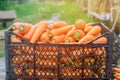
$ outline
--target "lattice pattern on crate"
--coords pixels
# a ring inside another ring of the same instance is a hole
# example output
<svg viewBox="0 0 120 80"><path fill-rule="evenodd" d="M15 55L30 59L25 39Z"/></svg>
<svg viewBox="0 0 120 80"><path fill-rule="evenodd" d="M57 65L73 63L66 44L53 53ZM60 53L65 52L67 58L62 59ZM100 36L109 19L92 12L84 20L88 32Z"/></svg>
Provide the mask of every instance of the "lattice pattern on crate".
<svg viewBox="0 0 120 80"><path fill-rule="evenodd" d="M16 45L18 46L10 46L10 54L12 55L11 58L11 67L12 67L10 72L12 73L11 77L25 77L29 78L33 77L40 78L87 78L102 78L106 77L106 49L107 48L98 46L100 47L80 46L49 46L41 45L43 46L37 45L39 46L21 45L23 46Z"/></svg>

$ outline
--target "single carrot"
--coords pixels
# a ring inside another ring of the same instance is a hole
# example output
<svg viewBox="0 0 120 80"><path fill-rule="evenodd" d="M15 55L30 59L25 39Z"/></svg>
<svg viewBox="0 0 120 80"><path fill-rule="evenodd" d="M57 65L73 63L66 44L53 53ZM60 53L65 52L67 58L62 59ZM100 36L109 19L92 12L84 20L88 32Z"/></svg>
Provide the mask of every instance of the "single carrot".
<svg viewBox="0 0 120 80"><path fill-rule="evenodd" d="M27 23L23 23L18 26L18 30L23 34L27 33L27 32L31 29L32 25Z"/></svg>
<svg viewBox="0 0 120 80"><path fill-rule="evenodd" d="M48 27L48 23L46 21L42 21L38 23L34 33L30 41L32 43L36 43L36 42L42 34L47 28Z"/></svg>
<svg viewBox="0 0 120 80"><path fill-rule="evenodd" d="M86 26L84 30L84 32L88 33L93 27L91 26Z"/></svg>
<svg viewBox="0 0 120 80"><path fill-rule="evenodd" d="M104 42L104 44L108 42L106 41L108 41L106 37L102 37L93 42L95 44L100 44L98 43L103 44Z"/></svg>
<svg viewBox="0 0 120 80"><path fill-rule="evenodd" d="M73 24L73 27L72 28L67 34L68 37L73 35L74 32L76 28Z"/></svg>
<svg viewBox="0 0 120 80"><path fill-rule="evenodd" d="M23 35L23 39L24 38L28 40L30 40L32 37L36 29L37 25L35 25L32 27L31 28L27 33Z"/></svg>
<svg viewBox="0 0 120 80"><path fill-rule="evenodd" d="M91 41L95 38L93 35L87 35L85 36L81 39L80 39L78 43L81 44L86 44Z"/></svg>
<svg viewBox="0 0 120 80"><path fill-rule="evenodd" d="M45 43L49 43L50 39L50 35L49 37L50 32L48 31L47 31L43 33L40 38L40 41Z"/></svg>
<svg viewBox="0 0 120 80"><path fill-rule="evenodd" d="M64 43L74 43L75 41L73 37L66 37L64 41Z"/></svg>
<svg viewBox="0 0 120 80"><path fill-rule="evenodd" d="M93 26L94 23L86 23L86 27L91 26Z"/></svg>
<svg viewBox="0 0 120 80"><path fill-rule="evenodd" d="M82 19L77 19L74 24L76 25L74 26L78 29L84 30L86 22Z"/></svg>
<svg viewBox="0 0 120 80"><path fill-rule="evenodd" d="M11 42L23 42L21 40L14 35L11 35Z"/></svg>
<svg viewBox="0 0 120 80"><path fill-rule="evenodd" d="M85 32L81 30L75 30L73 34L73 39L74 37L75 41L79 41L81 39L85 36Z"/></svg>
<svg viewBox="0 0 120 80"><path fill-rule="evenodd" d="M95 35L94 36L101 32L101 30L102 30L100 26L94 26L87 34L91 35Z"/></svg>
<svg viewBox="0 0 120 80"><path fill-rule="evenodd" d="M53 36L53 37L51 41L51 43L57 43L58 44L63 42L66 36L67 35L61 34L63 35Z"/></svg>
<svg viewBox="0 0 120 80"><path fill-rule="evenodd" d="M22 36L22 35L19 30L16 30L12 31L12 32L20 36Z"/></svg>
<svg viewBox="0 0 120 80"><path fill-rule="evenodd" d="M59 28L51 30L50 32L52 36L55 36L67 33L68 31L72 29L72 25L67 25L69 26L66 26Z"/></svg>
<svg viewBox="0 0 120 80"><path fill-rule="evenodd" d="M117 67L113 68L113 70L119 73L120 73L120 68L115 68Z"/></svg>
<svg viewBox="0 0 120 80"><path fill-rule="evenodd" d="M49 28L49 29L53 29L63 27L68 25L68 23L64 21L60 21L56 22L50 25Z"/></svg>

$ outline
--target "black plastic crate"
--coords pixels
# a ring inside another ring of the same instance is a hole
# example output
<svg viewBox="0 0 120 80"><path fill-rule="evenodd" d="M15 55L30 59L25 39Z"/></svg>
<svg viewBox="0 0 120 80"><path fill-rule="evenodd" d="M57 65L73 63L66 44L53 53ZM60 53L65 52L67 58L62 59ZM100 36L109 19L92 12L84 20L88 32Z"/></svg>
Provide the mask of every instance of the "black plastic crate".
<svg viewBox="0 0 120 80"><path fill-rule="evenodd" d="M19 37L25 41L22 43L11 43L10 40L10 36L15 33L12 33L11 29L5 32L5 41L6 61L6 79L9 80L53 80L97 80L101 80L108 79L108 80L112 78L112 57L113 53L112 49L113 43L113 33L104 25L100 23L96 23L93 25L99 25L103 28L102 33L103 35L100 37L104 36L107 37L108 41L106 44L94 44L91 42L88 44L83 45L77 44L48 44L42 43L36 44L32 44L28 42L24 39Z"/></svg>

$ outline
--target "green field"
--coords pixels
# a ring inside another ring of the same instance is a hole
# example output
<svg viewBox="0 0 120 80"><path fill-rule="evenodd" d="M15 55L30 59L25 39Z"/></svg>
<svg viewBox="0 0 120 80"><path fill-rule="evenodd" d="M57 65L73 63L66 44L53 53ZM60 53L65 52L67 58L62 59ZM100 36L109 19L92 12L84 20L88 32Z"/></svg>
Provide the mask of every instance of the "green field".
<svg viewBox="0 0 120 80"><path fill-rule="evenodd" d="M82 11L81 9L81 5L75 2L73 2L61 1L56 3L51 1L52 2L46 1L44 2L29 2L21 4L10 4L6 6L6 9L9 10L15 10L17 15L17 17L15 21L25 22L34 24L40 21L41 20L51 20L52 16L55 14L59 14L60 16L59 20L63 20L68 22L69 24L73 24L75 20L81 18L88 22L92 22L93 20L92 16L89 16ZM9 26L12 24L10 23L7 25Z"/></svg>

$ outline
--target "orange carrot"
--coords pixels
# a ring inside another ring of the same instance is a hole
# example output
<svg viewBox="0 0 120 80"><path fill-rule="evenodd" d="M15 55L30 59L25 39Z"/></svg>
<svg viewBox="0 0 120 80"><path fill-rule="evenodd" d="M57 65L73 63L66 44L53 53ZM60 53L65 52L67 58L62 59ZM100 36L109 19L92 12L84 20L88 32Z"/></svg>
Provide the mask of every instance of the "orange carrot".
<svg viewBox="0 0 120 80"><path fill-rule="evenodd" d="M72 36L76 28L74 25L71 30L67 33L67 37Z"/></svg>
<svg viewBox="0 0 120 80"><path fill-rule="evenodd" d="M49 33L50 35L49 31L47 31L43 33L40 38L40 41L45 43L49 43L50 39Z"/></svg>
<svg viewBox="0 0 120 80"><path fill-rule="evenodd" d="M22 68L21 67L19 68L20 67L15 67L14 66L13 71L16 75L20 75L23 74Z"/></svg>
<svg viewBox="0 0 120 80"><path fill-rule="evenodd" d="M50 32L52 35L53 36L61 35L62 34L66 33L70 30L72 29L72 25L67 25L69 26L66 26L59 28L51 30Z"/></svg>
<svg viewBox="0 0 120 80"><path fill-rule="evenodd" d="M103 43L107 43L107 38L106 37L102 37L93 42L94 44Z"/></svg>
<svg viewBox="0 0 120 80"><path fill-rule="evenodd" d="M91 35L95 35L94 36L101 32L101 30L102 30L100 26L94 26L87 34Z"/></svg>
<svg viewBox="0 0 120 80"><path fill-rule="evenodd" d="M73 38L77 41L78 41L85 36L85 32L81 30L75 30L73 36Z"/></svg>
<svg viewBox="0 0 120 80"><path fill-rule="evenodd" d="M86 23L86 27L91 26L93 26L94 23Z"/></svg>
<svg viewBox="0 0 120 80"><path fill-rule="evenodd" d="M23 42L21 40L14 35L11 35L11 42Z"/></svg>
<svg viewBox="0 0 120 80"><path fill-rule="evenodd" d="M63 42L66 36L66 35L63 34L63 35L54 36L51 41L51 43L57 43L58 44Z"/></svg>
<svg viewBox="0 0 120 80"><path fill-rule="evenodd" d="M114 75L114 77L116 80L120 80L120 73L117 73L117 71Z"/></svg>
<svg viewBox="0 0 120 80"><path fill-rule="evenodd" d="M19 30L14 30L13 33L18 34L16 35L22 36L22 35Z"/></svg>
<svg viewBox="0 0 120 80"><path fill-rule="evenodd" d="M86 26L84 30L84 32L88 33L93 27L91 26Z"/></svg>
<svg viewBox="0 0 120 80"><path fill-rule="evenodd" d="M81 44L86 44L91 41L95 38L93 35L87 35L85 36L81 39L80 39L78 43Z"/></svg>
<svg viewBox="0 0 120 80"><path fill-rule="evenodd" d="M27 33L23 35L23 39L24 38L28 40L30 40L32 37L34 33L37 26L38 25L34 25Z"/></svg>
<svg viewBox="0 0 120 80"><path fill-rule="evenodd" d="M31 29L32 25L27 23L23 23L18 26L18 30L23 34L27 33L27 32Z"/></svg>
<svg viewBox="0 0 120 80"><path fill-rule="evenodd" d="M84 30L86 22L82 19L79 19L74 22L76 23L74 23L76 28L79 29Z"/></svg>
<svg viewBox="0 0 120 80"><path fill-rule="evenodd" d="M120 73L120 68L113 68L113 70L119 73Z"/></svg>
<svg viewBox="0 0 120 80"><path fill-rule="evenodd" d="M63 21L60 21L56 22L50 25L49 28L49 29L53 29L63 27L68 25L68 23Z"/></svg>
<svg viewBox="0 0 120 80"><path fill-rule="evenodd" d="M64 41L64 43L74 43L75 41L73 37L66 37Z"/></svg>
<svg viewBox="0 0 120 80"><path fill-rule="evenodd" d="M42 21L38 23L34 33L30 41L32 43L36 43L36 42L44 31L47 29L48 25L49 24L45 21Z"/></svg>
<svg viewBox="0 0 120 80"><path fill-rule="evenodd" d="M95 37L98 37L103 35L100 33L96 34Z"/></svg>

